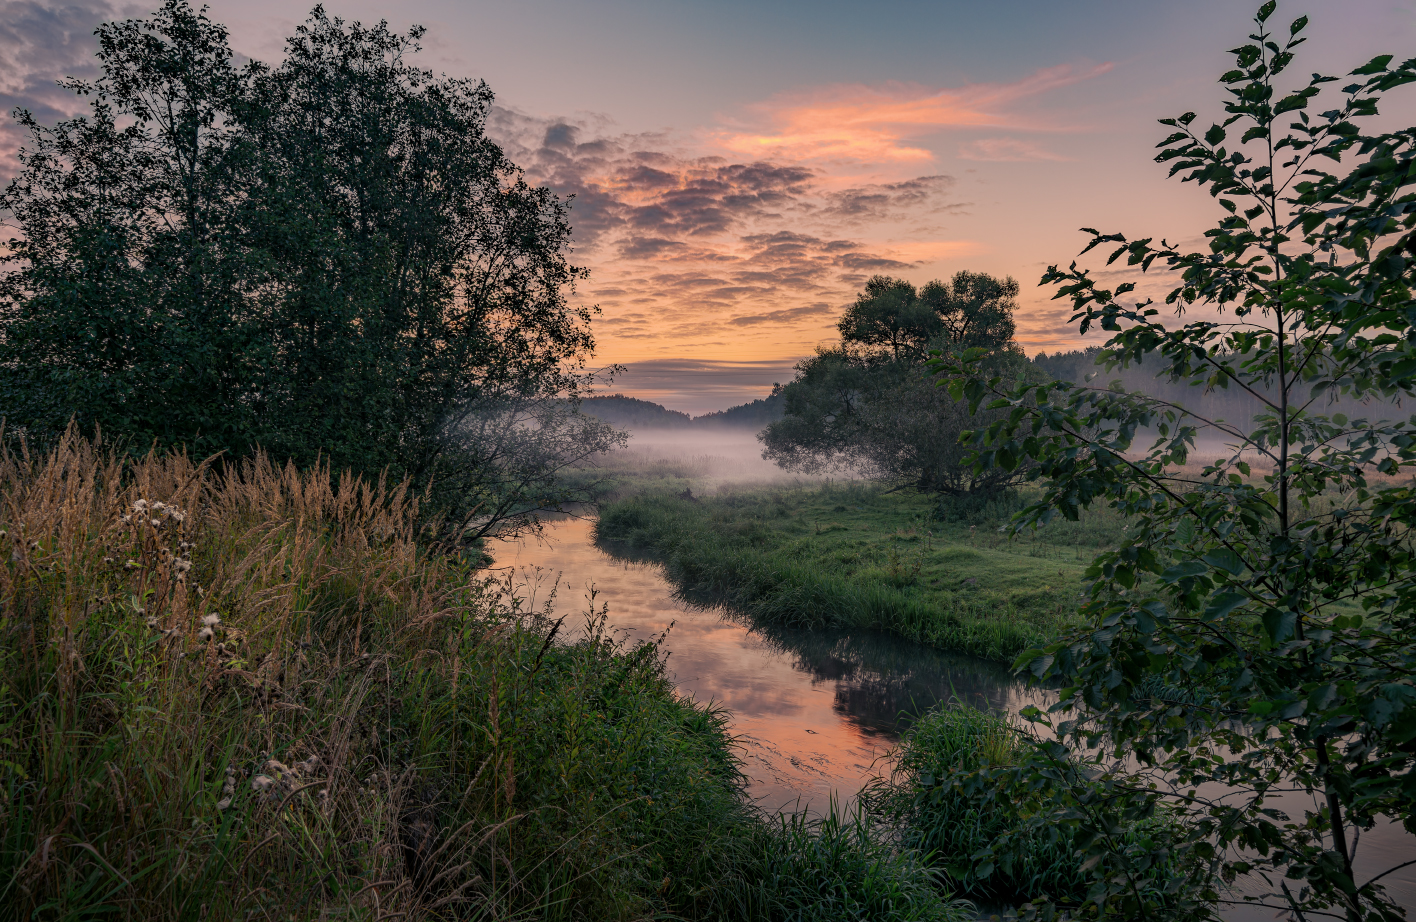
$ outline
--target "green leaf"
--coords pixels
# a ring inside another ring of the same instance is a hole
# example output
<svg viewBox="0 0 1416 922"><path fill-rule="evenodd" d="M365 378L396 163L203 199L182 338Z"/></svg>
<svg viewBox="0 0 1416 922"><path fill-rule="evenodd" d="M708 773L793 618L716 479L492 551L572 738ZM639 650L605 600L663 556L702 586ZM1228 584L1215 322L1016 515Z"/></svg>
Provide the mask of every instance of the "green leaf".
<svg viewBox="0 0 1416 922"><path fill-rule="evenodd" d="M1241 558L1232 550L1228 548L1217 548L1201 556L1203 561L1218 569L1222 570L1232 575L1238 576L1244 572L1245 566Z"/></svg>
<svg viewBox="0 0 1416 922"><path fill-rule="evenodd" d="M1210 568L1206 564L1199 561L1186 561L1168 568L1161 574L1160 579L1165 582L1170 583L1176 582L1181 579L1199 576L1208 573Z"/></svg>
<svg viewBox="0 0 1416 922"><path fill-rule="evenodd" d="M1225 141L1226 133L1222 126L1215 124L1209 129L1204 136L1204 140L1213 147Z"/></svg>
<svg viewBox="0 0 1416 922"><path fill-rule="evenodd" d="M1205 610L1204 615L1204 620L1209 621L1217 620L1226 616L1249 600L1247 595L1238 592L1226 591L1215 595Z"/></svg>
<svg viewBox="0 0 1416 922"><path fill-rule="evenodd" d="M1263 614L1262 618L1263 624L1271 640L1275 643L1282 643L1294 636L1296 625L1296 613L1292 611L1285 611L1270 609Z"/></svg>
<svg viewBox="0 0 1416 922"><path fill-rule="evenodd" d="M1377 55L1365 65L1351 72L1351 75L1360 76L1372 75L1386 71L1388 65L1393 58L1393 54Z"/></svg>
<svg viewBox="0 0 1416 922"><path fill-rule="evenodd" d="M1275 10L1277 5L1276 0L1267 0L1260 8L1255 18L1257 22L1262 23L1266 21L1272 14Z"/></svg>

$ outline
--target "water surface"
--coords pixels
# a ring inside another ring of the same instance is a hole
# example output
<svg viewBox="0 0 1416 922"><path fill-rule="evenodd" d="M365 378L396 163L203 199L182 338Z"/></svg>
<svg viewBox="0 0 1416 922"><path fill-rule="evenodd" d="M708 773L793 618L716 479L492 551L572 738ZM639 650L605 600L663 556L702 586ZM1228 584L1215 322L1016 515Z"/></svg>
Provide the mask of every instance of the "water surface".
<svg viewBox="0 0 1416 922"><path fill-rule="evenodd" d="M609 604L609 622L630 641L655 640L667 630L668 671L681 692L701 702L712 702L731 711L731 732L737 737L751 795L766 809L826 811L832 797L848 802L872 775L889 768L882 760L911 716L950 698L1003 713L1014 713L1027 704L1043 704L1042 693L1017 682L1002 666L967 656L947 654L878 632L749 628L714 606L694 604L674 592L655 563L612 555L592 544L590 521L570 519L547 523L545 540L504 544L497 554L498 566L515 568L525 593L538 602L555 590L554 608L570 628L591 605ZM1416 857L1416 839L1396 824L1384 823L1362 834L1356 862L1360 884L1380 871ZM1383 877L1389 895L1407 908L1416 908L1416 866ZM1289 794L1271 798L1269 803L1297 817L1317 807L1309 795ZM1256 922L1278 918L1272 909L1233 906L1224 916L1232 922ZM1270 890L1260 880L1243 881L1242 891L1255 894Z"/></svg>
<svg viewBox="0 0 1416 922"><path fill-rule="evenodd" d="M526 593L544 599L554 586L556 615L567 614L567 628L591 605L590 588L597 593L592 604L609 604L610 623L632 641L652 640L667 630L668 671L682 693L729 709L752 795L767 809L826 809L833 794L843 801L853 798L910 717L952 697L981 708L1016 712L1036 695L1012 678L1003 667L971 657L942 653L884 633L778 629L752 630L713 607L694 604L675 594L655 564L612 556L591 543L591 523L582 519L548 523L546 540L511 543L497 554L497 565L516 567Z"/></svg>

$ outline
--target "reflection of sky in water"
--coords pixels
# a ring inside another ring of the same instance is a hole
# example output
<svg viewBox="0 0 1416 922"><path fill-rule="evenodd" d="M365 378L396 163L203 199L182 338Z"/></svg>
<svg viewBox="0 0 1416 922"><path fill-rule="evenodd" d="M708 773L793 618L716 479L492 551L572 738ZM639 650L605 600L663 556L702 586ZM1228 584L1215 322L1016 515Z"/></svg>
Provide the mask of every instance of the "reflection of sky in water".
<svg viewBox="0 0 1416 922"><path fill-rule="evenodd" d="M845 800L855 795L877 761L894 743L901 714L916 713L954 695L976 706L1015 710L1032 699L1000 667L966 657L950 656L885 635L790 630L752 631L715 610L698 607L676 598L656 567L609 557L590 542L590 522L573 520L550 523L549 542L503 546L496 564L516 567L527 592L543 600L558 577L557 614L576 613L588 608L587 589L592 584L598 593L595 604L609 604L610 623L631 640L648 640L667 629L668 670L683 694L724 706L732 713L731 730L740 737L741 753L752 793L769 810L796 805L824 810L832 793Z"/></svg>
<svg viewBox="0 0 1416 922"><path fill-rule="evenodd" d="M630 640L649 640L668 629L668 667L681 692L700 701L712 701L729 709L752 793L765 808L825 808L833 792L842 800L852 798L896 739L900 720L953 696L977 707L1011 711L1040 700L996 665L968 657L945 654L883 634L777 629L752 631L717 611L689 604L676 597L655 566L612 558L590 543L590 522L571 520L548 524L549 543L505 544L498 554L498 566L515 566L527 594L543 600L558 579L557 614L586 611L588 586L598 589L596 604L609 604L610 622ZM1361 836L1358 854L1358 882L1403 861L1416 859L1416 840L1395 824L1383 824ZM1383 878L1388 894L1409 909L1416 909L1416 870L1413 866ZM1272 909L1233 906L1223 914L1232 922L1257 922L1276 918ZM1310 797L1290 793L1268 801L1299 820ZM1242 891L1255 894L1269 889L1252 879Z"/></svg>

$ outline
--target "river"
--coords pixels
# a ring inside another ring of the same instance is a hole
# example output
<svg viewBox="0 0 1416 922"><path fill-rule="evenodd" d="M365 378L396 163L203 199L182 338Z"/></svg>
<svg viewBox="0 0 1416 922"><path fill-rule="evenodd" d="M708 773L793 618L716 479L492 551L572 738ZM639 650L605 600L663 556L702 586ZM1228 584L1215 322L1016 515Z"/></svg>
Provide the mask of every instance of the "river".
<svg viewBox="0 0 1416 922"><path fill-rule="evenodd" d="M1042 693L1017 681L1002 666L972 657L948 654L877 632L753 629L712 606L694 604L677 595L654 563L606 553L592 542L590 520L566 519L547 523L544 538L505 543L497 552L497 566L514 568L522 592L538 605L554 591L553 607L571 629L591 604L609 606L610 623L629 641L654 640L666 631L667 670L682 693L728 709L751 794L764 809L826 811L833 799L848 803L872 775L889 768L882 760L911 716L949 699L1011 715L1027 704L1042 704ZM1416 858L1416 839L1393 823L1362 833L1358 868L1382 868ZM1416 908L1416 870L1413 866L1384 877L1389 895L1405 906ZM1233 922L1274 920L1273 910L1238 906L1224 915ZM1304 802L1291 795L1269 803L1300 817ZM1255 880L1248 892L1265 890Z"/></svg>

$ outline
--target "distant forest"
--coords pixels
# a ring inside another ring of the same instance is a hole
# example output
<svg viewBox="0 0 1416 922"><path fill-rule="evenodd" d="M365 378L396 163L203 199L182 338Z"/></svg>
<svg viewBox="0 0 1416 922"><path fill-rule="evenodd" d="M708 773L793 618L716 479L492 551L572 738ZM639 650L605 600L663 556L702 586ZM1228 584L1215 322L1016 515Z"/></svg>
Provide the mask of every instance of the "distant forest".
<svg viewBox="0 0 1416 922"><path fill-rule="evenodd" d="M694 417L682 412L668 409L659 404L619 394L581 399L581 408L583 412L615 426L632 429L651 428L690 428L735 427L759 429L783 417L783 402L780 395L775 394L724 410Z"/></svg>
<svg viewBox="0 0 1416 922"><path fill-rule="evenodd" d="M1256 397L1238 388L1217 388L1205 392L1184 382L1172 382L1158 376L1161 362L1152 355L1138 365L1108 371L1095 363L1101 349L1095 348L1053 353L1039 352L1029 362L1050 378L1086 384L1088 375L1093 375L1090 385L1103 388L1118 380L1127 391L1137 391L1184 406L1204 417L1247 428L1264 407ZM694 417L656 403L619 394L582 399L582 411L614 426L629 429L662 428L699 429L711 427L726 427L760 429L784 417L783 399L780 393L719 411ZM1341 412L1353 418L1390 418L1406 414L1400 406L1382 403L1365 403L1343 398L1330 401L1323 399L1324 413Z"/></svg>
<svg viewBox="0 0 1416 922"><path fill-rule="evenodd" d="M1052 354L1038 353L1030 363L1051 378L1084 384L1088 375L1093 375L1090 386L1105 388L1117 380L1126 391L1138 392L1183 406L1194 413L1212 420L1220 420L1246 430L1254 418L1266 409L1257 397L1235 386L1205 390L1187 381L1171 381L1161 375L1162 359L1154 354L1147 354L1144 361L1124 369L1106 369L1095 364L1101 349L1093 348ZM1325 414L1342 413L1350 417L1376 420L1407 415L1400 406L1386 402L1360 401L1339 397L1321 397L1318 402Z"/></svg>

